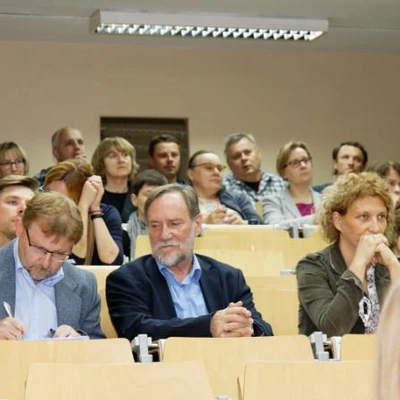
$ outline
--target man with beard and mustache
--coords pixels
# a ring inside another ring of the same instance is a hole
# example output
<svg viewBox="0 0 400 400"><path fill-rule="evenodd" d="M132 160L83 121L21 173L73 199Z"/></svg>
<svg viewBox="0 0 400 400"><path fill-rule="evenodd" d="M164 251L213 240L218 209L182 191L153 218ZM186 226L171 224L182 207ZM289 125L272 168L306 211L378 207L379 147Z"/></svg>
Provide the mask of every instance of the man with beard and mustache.
<svg viewBox="0 0 400 400"><path fill-rule="evenodd" d="M263 320L261 315L255 308L251 292L240 270L193 252L195 237L200 233L202 220L197 197L192 187L175 184L169 184L153 190L149 195L145 205L145 214L152 251L152 255L145 256L122 266L108 276L106 284L106 296L111 318L119 337L124 337L132 340L136 335L144 333L156 339L174 336L189 337L230 337L272 335L271 326Z"/></svg>
<svg viewBox="0 0 400 400"><path fill-rule="evenodd" d="M97 293L96 279L92 273L73 266L66 261L71 253L73 245L78 242L83 232L83 223L77 206L67 197L57 193L38 193L28 203L22 218L16 220L16 238L0 250L0 292L4 307L0 307L0 340L16 340L21 339L36 340L48 337L75 337L87 334L90 338L104 338L100 326L100 299ZM10 306L9 310L6 303Z"/></svg>

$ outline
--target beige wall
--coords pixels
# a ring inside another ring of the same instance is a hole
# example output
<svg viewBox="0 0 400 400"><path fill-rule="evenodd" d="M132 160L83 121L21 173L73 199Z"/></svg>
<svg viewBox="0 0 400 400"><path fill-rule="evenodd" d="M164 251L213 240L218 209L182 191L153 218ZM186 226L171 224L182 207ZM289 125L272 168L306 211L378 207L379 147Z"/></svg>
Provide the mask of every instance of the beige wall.
<svg viewBox="0 0 400 400"><path fill-rule="evenodd" d="M315 182L326 181L330 176L330 156L332 147L343 140L359 140L366 146L372 159L400 159L398 152L400 118L399 105L400 82L398 75L400 68L400 56L352 54L319 54L271 53L258 51L96 46L40 43L4 43L0 44L1 61L0 65L1 87L0 110L2 130L1 141L14 140L24 146L31 161L31 174L51 164L50 135L59 127L70 124L80 128L84 133L90 156L99 139L99 116L170 117L189 118L191 152L204 148L212 149L221 155L223 138L230 132L243 130L255 133L263 152L263 164L267 170L274 171L275 154L281 145L291 139L303 140L309 144L315 160Z"/></svg>

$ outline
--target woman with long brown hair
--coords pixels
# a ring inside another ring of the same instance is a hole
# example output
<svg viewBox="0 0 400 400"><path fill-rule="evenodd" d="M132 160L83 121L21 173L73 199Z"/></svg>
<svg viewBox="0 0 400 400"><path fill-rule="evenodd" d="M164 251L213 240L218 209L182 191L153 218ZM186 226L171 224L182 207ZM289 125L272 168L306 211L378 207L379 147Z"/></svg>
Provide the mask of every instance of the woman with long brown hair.
<svg viewBox="0 0 400 400"><path fill-rule="evenodd" d="M62 161L54 166L47 174L44 186L45 190L61 192L74 200L80 210L84 226L84 233L81 239L73 248L72 257L77 264L96 265L118 265L122 263L123 255L121 218L118 212L113 206L101 204L101 200L104 190L101 177L93 174L92 168L86 161L77 159Z"/></svg>

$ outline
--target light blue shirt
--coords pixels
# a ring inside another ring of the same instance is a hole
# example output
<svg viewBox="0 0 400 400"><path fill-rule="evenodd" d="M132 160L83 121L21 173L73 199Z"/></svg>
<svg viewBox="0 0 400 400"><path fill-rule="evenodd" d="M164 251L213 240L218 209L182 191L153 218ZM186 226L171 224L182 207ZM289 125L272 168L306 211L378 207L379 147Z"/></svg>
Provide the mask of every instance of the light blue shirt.
<svg viewBox="0 0 400 400"><path fill-rule="evenodd" d="M25 339L29 340L42 339L46 336L50 328L56 329L58 325L54 285L63 279L64 275L62 268L55 274L38 283L35 283L29 273L23 266L18 254L18 238L14 244L14 254L16 269L16 291L15 318L22 322L25 328Z"/></svg>
<svg viewBox="0 0 400 400"><path fill-rule="evenodd" d="M172 298L177 316L181 319L196 317L208 314L208 310L204 298L200 285L200 280L202 272L200 265L196 256L193 254L193 264L192 269L182 282L179 282L171 271L165 266L161 264L156 260L156 262L161 274L163 275L167 282Z"/></svg>

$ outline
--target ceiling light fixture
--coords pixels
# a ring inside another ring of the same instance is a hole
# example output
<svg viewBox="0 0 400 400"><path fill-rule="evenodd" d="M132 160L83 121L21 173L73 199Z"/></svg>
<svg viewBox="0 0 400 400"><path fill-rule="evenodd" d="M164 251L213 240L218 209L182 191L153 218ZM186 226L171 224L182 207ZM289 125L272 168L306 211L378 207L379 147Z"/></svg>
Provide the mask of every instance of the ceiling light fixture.
<svg viewBox="0 0 400 400"><path fill-rule="evenodd" d="M231 16L224 14L172 14L105 11L99 10L90 19L90 31L99 34L130 35L149 36L182 37L214 38L229 39L243 39L299 41L312 41L328 31L328 20L324 19L319 20L309 19L273 18Z"/></svg>

